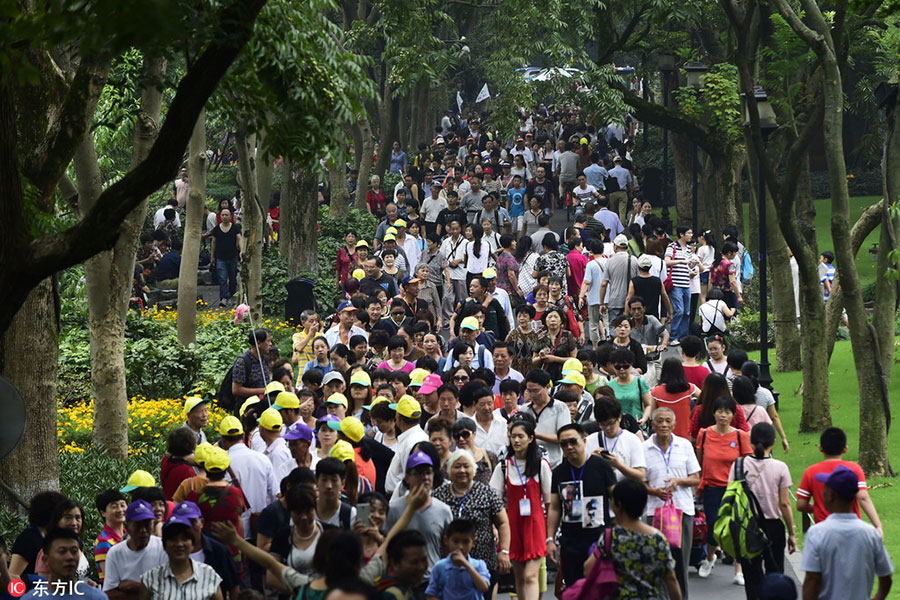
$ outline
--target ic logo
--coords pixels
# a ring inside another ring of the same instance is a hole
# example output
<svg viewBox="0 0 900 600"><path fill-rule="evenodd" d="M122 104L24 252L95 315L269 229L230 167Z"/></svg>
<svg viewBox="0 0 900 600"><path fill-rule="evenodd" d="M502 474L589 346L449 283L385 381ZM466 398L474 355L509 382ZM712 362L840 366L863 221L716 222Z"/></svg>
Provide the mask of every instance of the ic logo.
<svg viewBox="0 0 900 600"><path fill-rule="evenodd" d="M26 586L23 580L19 579L14 579L8 583L8 592L12 597L18 598L24 595L26 591Z"/></svg>

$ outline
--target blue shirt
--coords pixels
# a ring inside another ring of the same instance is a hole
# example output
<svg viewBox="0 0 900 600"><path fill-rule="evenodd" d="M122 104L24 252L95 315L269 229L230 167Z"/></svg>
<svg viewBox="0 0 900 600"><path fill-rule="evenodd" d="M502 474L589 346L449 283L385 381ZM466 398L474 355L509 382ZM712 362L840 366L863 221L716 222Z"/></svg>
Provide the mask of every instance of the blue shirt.
<svg viewBox="0 0 900 600"><path fill-rule="evenodd" d="M401 150L398 154L394 154L393 149L390 156L390 171L395 172L402 175L405 172L407 164L407 155Z"/></svg>
<svg viewBox="0 0 900 600"><path fill-rule="evenodd" d="M179 254L173 251L169 251L161 258L157 267L156 276L157 281L162 280L177 279L179 276L181 257Z"/></svg>
<svg viewBox="0 0 900 600"><path fill-rule="evenodd" d="M621 222L617 214L611 211L607 208L601 208L594 216L609 232L609 238L612 239L624 230Z"/></svg>
<svg viewBox="0 0 900 600"><path fill-rule="evenodd" d="M592 164L583 170L589 185L593 185L597 190L605 190L605 183L604 178L608 176L607 170L603 167L597 164Z"/></svg>
<svg viewBox="0 0 900 600"><path fill-rule="evenodd" d="M509 213L511 217L516 217L524 215L525 211L524 201L525 189L523 188L520 189L510 188L508 190L508 196L510 200L510 206Z"/></svg>
<svg viewBox="0 0 900 600"><path fill-rule="evenodd" d="M618 165L609 171L609 175L615 177L618 181L620 190L627 190L628 184L632 182L632 177L629 171L620 165Z"/></svg>
<svg viewBox="0 0 900 600"><path fill-rule="evenodd" d="M465 567L454 566L449 556L437 562L433 567L426 592L426 596L434 596L443 600L483 600L483 594L476 588L472 579ZM485 561L478 559L473 559L470 555L467 560L486 581L490 582L490 576Z"/></svg>

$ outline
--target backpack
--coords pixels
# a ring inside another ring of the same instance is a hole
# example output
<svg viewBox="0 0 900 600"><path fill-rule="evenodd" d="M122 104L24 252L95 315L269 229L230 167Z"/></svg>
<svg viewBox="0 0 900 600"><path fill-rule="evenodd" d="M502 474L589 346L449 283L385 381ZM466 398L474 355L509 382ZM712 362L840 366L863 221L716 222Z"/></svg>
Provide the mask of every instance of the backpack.
<svg viewBox="0 0 900 600"><path fill-rule="evenodd" d="M717 519L714 525L714 538L724 552L737 560L752 559L763 553L769 547L769 541L761 528L761 522L764 517L759 502L746 480L744 469L744 457L738 457L734 465L734 480L728 484L721 503Z"/></svg>
<svg viewBox="0 0 900 600"><path fill-rule="evenodd" d="M745 249L742 259L740 279L743 284L748 284L752 279L755 273L755 269L749 254Z"/></svg>
<svg viewBox="0 0 900 600"><path fill-rule="evenodd" d="M227 372L220 385L216 395L216 399L220 407L227 411L235 410L240 407L235 407L235 398L232 392L233 374L234 365Z"/></svg>
<svg viewBox="0 0 900 600"><path fill-rule="evenodd" d="M620 186L617 178L611 175L607 175L604 179L604 187L606 192L610 193L620 191Z"/></svg>
<svg viewBox="0 0 900 600"><path fill-rule="evenodd" d="M601 552L599 544L594 550L595 561L587 577L578 580L563 591L561 600L604 600L616 597L618 589L618 580L611 552L611 541L612 533L610 528L606 528L603 536L604 548Z"/></svg>

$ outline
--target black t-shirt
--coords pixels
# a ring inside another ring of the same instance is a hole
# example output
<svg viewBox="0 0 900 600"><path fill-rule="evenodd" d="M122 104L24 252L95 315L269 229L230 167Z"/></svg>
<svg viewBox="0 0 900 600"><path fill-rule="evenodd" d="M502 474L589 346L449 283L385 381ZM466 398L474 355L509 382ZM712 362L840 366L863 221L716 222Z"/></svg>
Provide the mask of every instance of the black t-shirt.
<svg viewBox="0 0 900 600"><path fill-rule="evenodd" d="M566 460L553 470L551 493L559 495L562 510L561 529L563 536L573 541L591 543L597 540L601 528L610 523L611 514L608 489L616 483L616 476L609 464L602 458L591 455L581 468L575 468Z"/></svg>
<svg viewBox="0 0 900 600"><path fill-rule="evenodd" d="M266 507L260 514L258 528L258 532L270 538L274 538L278 532L289 524L290 518L290 513L282 504L280 500L275 500Z"/></svg>
<svg viewBox="0 0 900 600"><path fill-rule="evenodd" d="M386 293L389 299L397 295L398 291L395 279L382 271L381 278L375 279L368 276L364 277L360 282L360 291L367 295L372 295L377 288L381 287Z"/></svg>
<svg viewBox="0 0 900 600"><path fill-rule="evenodd" d="M442 232L446 232L446 228L451 221L455 220L459 221L461 225L465 225L467 221L466 211L459 207L456 208L458 209L452 210L448 208L442 209L439 213L436 220L436 225L442 226Z"/></svg>
<svg viewBox="0 0 900 600"><path fill-rule="evenodd" d="M42 546L44 537L36 527L28 526L16 539L10 553L19 555L26 559L28 563L22 575L34 574L36 558Z"/></svg>
<svg viewBox="0 0 900 600"><path fill-rule="evenodd" d="M406 316L407 317L411 317L415 323L415 318L419 311L427 310L428 306L424 301L417 298L414 301L413 305L408 304L404 298L403 304ZM434 314L435 318L438 316Z"/></svg>
<svg viewBox="0 0 900 600"><path fill-rule="evenodd" d="M387 472L389 469L394 455L394 451L369 437L363 437L360 443L361 450L360 454L363 460L371 460L375 466L376 472L376 481L372 482L377 492L385 493L384 483Z"/></svg>
<svg viewBox="0 0 900 600"><path fill-rule="evenodd" d="M237 236L241 234L241 226L238 224L232 224L228 232L222 231L221 225L217 225L212 231L212 235L216 242L215 255L217 259L229 260L238 256Z"/></svg>
<svg viewBox="0 0 900 600"><path fill-rule="evenodd" d="M658 277L653 276L649 277L635 277L630 280L634 288L635 296L639 296L644 300L645 310L646 314L659 318L659 308L661 293L661 283Z"/></svg>
<svg viewBox="0 0 900 600"><path fill-rule="evenodd" d="M539 182L535 179L532 179L528 184L526 188L526 198L536 197L540 199L540 206L543 208L550 208L553 194L553 183L548 177L543 182Z"/></svg>

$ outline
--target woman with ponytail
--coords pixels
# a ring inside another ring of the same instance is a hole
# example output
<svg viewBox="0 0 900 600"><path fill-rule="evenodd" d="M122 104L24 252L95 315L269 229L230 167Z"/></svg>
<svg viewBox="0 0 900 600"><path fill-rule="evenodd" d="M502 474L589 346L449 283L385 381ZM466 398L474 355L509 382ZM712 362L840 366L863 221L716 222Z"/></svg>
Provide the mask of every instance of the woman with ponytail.
<svg viewBox="0 0 900 600"><path fill-rule="evenodd" d="M761 409L766 411L772 424L781 438L783 451L787 454L789 450L789 444L787 439L775 405L775 399L771 391L759 385L760 369L758 363L751 361L745 361L741 368L741 374L750 379L754 388L755 402Z"/></svg>
<svg viewBox="0 0 900 600"><path fill-rule="evenodd" d="M470 225L472 235L471 240L466 243L466 253L467 287L475 277L480 277L483 272L487 267L490 256L490 246L488 242L483 239L484 231L480 224L474 223Z"/></svg>
<svg viewBox="0 0 900 600"><path fill-rule="evenodd" d="M784 552L786 531L788 551L792 553L797 550L790 494L791 478L787 465L783 462L772 458L771 453L776 441L775 427L767 423L758 423L751 429L750 440L754 454L743 459L743 475L760 504L762 511L760 526L767 536L770 550L753 559L744 559L740 561L743 568L746 596L748 600L758 598L758 587L766 573L784 573ZM728 481L734 481L736 467L732 466Z"/></svg>

